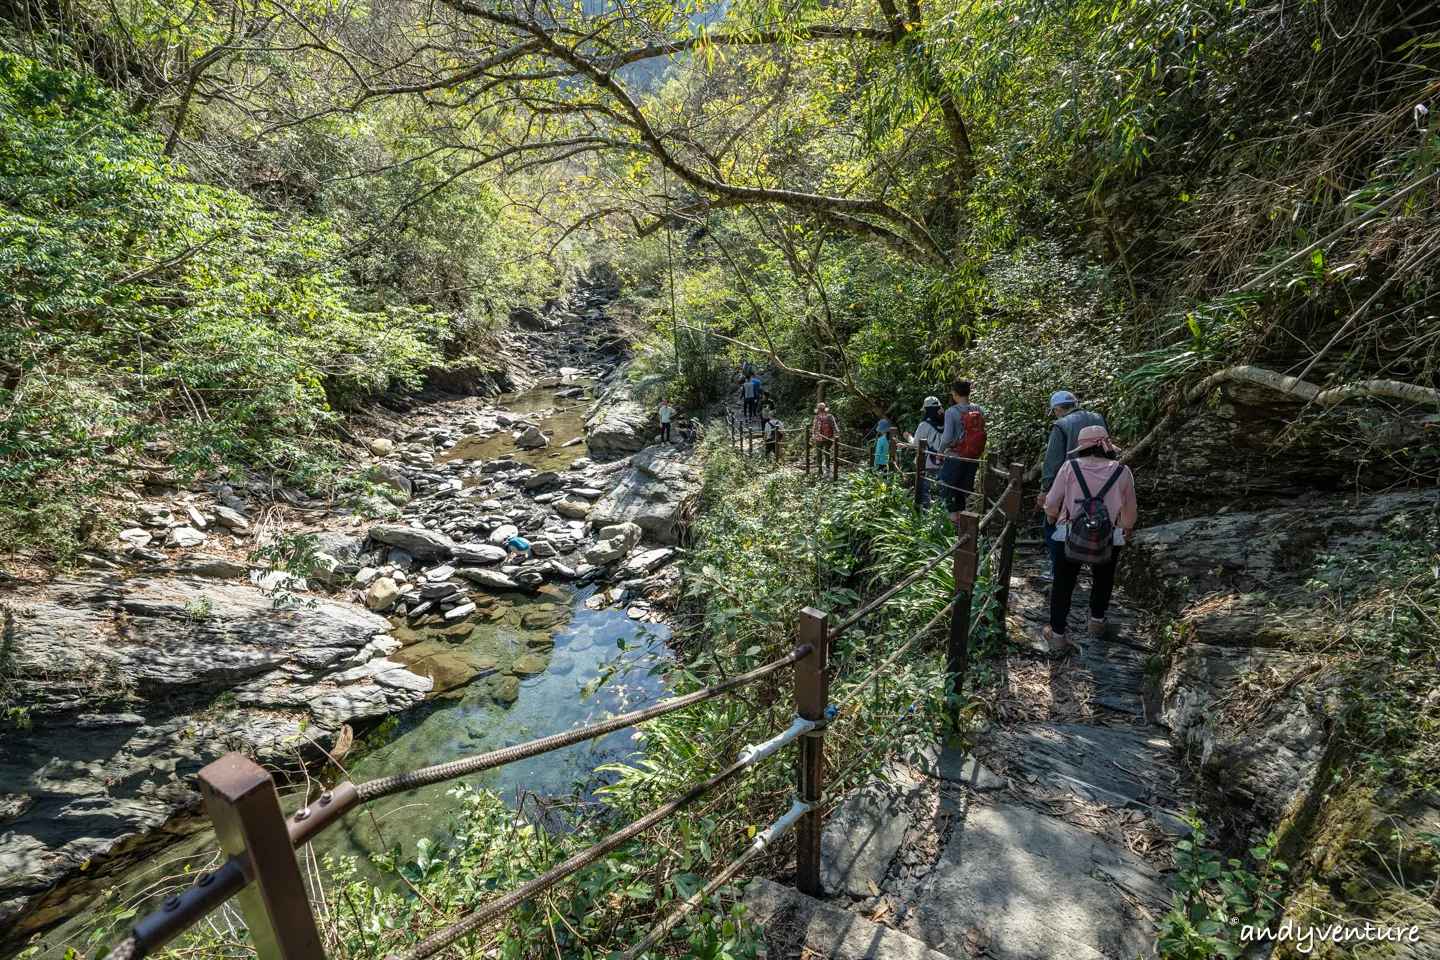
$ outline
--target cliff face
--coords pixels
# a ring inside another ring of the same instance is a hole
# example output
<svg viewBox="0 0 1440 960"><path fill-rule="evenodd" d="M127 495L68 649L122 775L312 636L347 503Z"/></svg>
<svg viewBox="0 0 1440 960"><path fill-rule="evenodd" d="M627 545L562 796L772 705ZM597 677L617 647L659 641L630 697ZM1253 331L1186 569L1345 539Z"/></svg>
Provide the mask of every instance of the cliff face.
<svg viewBox="0 0 1440 960"><path fill-rule="evenodd" d="M1203 796L1202 813L1237 852L1276 830L1281 836L1280 857L1292 866L1292 890L1284 919L1324 927L1337 918L1426 924L1435 921L1434 885L1440 874L1440 795L1434 788L1440 666L1435 647L1436 580L1433 532L1440 521L1440 493L1430 489L1368 495L1316 491L1318 485L1344 482L1338 471L1327 474L1309 455L1278 458L1209 457L1243 420L1236 415L1198 420L1216 444L1196 449L1179 442L1149 480L1150 492L1186 495L1174 482L1186 468L1199 477L1228 476L1251 495L1250 507L1222 506L1198 512L1189 504L1188 517L1144 529L1126 563L1129 593L1172 615L1170 650L1152 681L1160 719L1184 746ZM1312 956L1351 956L1341 946L1323 945ZM1256 493L1289 490L1291 496L1256 497ZM1172 501L1161 509L1186 510Z"/></svg>

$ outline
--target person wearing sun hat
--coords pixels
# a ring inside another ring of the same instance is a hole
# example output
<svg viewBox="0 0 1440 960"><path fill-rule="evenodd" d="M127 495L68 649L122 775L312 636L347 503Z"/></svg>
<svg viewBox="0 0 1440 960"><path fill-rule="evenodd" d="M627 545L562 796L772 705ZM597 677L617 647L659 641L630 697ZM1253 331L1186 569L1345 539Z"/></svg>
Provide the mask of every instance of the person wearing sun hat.
<svg viewBox="0 0 1440 960"><path fill-rule="evenodd" d="M926 479L922 499L922 506L928 507L932 501L932 491L941 469L941 460L937 455L944 425L942 404L938 397L932 395L925 398L923 405L924 415L913 434L906 434L904 438L908 443L914 443L917 447L923 439L927 451L925 467Z"/></svg>
<svg viewBox="0 0 1440 960"><path fill-rule="evenodd" d="M1063 541L1071 519L1080 512L1088 497L1102 501L1113 528L1113 545L1108 561L1089 563L1092 574L1089 633L1101 637L1110 633L1110 624L1106 616L1113 591L1117 562L1124 545L1130 542L1136 522L1138 508L1133 475L1128 467L1115 461L1117 447L1104 426L1090 425L1080 430L1074 447L1067 450L1070 458L1059 472L1046 496L1044 505L1048 523L1056 528L1053 538ZM1079 572L1086 563L1069 558L1062 541L1055 562L1055 579L1050 598L1050 621L1042 633L1052 652L1061 653L1067 648L1066 625Z"/></svg>
<svg viewBox="0 0 1440 960"><path fill-rule="evenodd" d="M827 403L821 402L815 406L815 416L811 424L812 439L816 452L816 464L822 478L832 465L833 459L837 454L835 447L838 441L839 431L838 423L828 409Z"/></svg>
<svg viewBox="0 0 1440 960"><path fill-rule="evenodd" d="M1088 426L1108 426L1102 414L1083 409L1074 393L1059 389L1050 396L1050 410L1054 418L1042 467L1037 505L1043 507L1045 498L1082 429ZM1053 579L1057 552L1053 526L1046 521L1043 536L1049 545L1051 565L1045 575L1045 579Z"/></svg>
<svg viewBox="0 0 1440 960"><path fill-rule="evenodd" d="M889 436L890 426L887 419L882 418L877 423L875 430L876 437L873 461L873 467L876 472L887 472L889 468L890 456L890 449Z"/></svg>

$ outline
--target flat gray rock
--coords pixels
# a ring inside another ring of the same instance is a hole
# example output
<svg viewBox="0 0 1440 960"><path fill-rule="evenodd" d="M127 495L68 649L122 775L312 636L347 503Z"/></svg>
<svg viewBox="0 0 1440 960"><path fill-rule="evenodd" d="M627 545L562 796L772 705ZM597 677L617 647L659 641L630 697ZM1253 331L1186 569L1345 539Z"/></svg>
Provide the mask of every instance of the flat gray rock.
<svg viewBox="0 0 1440 960"><path fill-rule="evenodd" d="M452 554L455 546L449 537L442 533L426 529L420 529L398 525L377 525L369 529L368 536L376 542L403 549L415 557L427 557L448 556Z"/></svg>
<svg viewBox="0 0 1440 960"><path fill-rule="evenodd" d="M969 930L983 926L988 936L987 955L1000 960L1118 960L1154 956L1154 923L1125 899L1117 885L1144 902L1165 904L1166 892L1153 870L1144 861L1079 828L1026 807L1007 804L972 806L954 830L936 865L922 883L904 930L938 950L964 957L964 938Z"/></svg>
<svg viewBox="0 0 1440 960"><path fill-rule="evenodd" d="M822 836L821 881L825 892L831 896L843 893L866 898L881 884L904 838L909 822L909 803L918 791L872 779L844 796L827 819Z"/></svg>

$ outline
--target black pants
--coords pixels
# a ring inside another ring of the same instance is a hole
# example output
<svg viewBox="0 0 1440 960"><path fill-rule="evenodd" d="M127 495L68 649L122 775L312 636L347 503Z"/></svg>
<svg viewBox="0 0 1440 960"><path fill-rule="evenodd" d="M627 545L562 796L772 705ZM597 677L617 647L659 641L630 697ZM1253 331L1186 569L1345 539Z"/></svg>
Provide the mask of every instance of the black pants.
<svg viewBox="0 0 1440 960"><path fill-rule="evenodd" d="M755 416L758 402L756 398L743 398L743 414L747 419Z"/></svg>
<svg viewBox="0 0 1440 960"><path fill-rule="evenodd" d="M1053 632L1058 635L1064 632L1072 604L1072 596L1083 564L1067 559L1062 543L1055 559L1054 581L1050 601L1050 625ZM1089 606L1091 619L1104 619L1112 597L1118 559L1123 547L1114 547L1110 562L1099 565L1091 565L1092 577Z"/></svg>
<svg viewBox="0 0 1440 960"><path fill-rule="evenodd" d="M964 510L969 494L973 492L976 473L979 464L957 459L946 459L943 463L940 480L945 486L941 487L947 502L947 509L952 513Z"/></svg>
<svg viewBox="0 0 1440 960"><path fill-rule="evenodd" d="M817 439L815 443L816 461L818 473L824 474L831 466L831 462L835 456L833 440Z"/></svg>
<svg viewBox="0 0 1440 960"><path fill-rule="evenodd" d="M671 438L671 423L665 422L661 422L661 442L669 442Z"/></svg>

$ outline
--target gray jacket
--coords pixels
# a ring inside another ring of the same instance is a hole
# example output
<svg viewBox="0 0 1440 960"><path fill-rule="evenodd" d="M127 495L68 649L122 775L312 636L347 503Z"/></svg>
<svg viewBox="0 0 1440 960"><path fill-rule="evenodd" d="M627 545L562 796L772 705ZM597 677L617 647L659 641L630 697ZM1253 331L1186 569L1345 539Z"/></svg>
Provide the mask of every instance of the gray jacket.
<svg viewBox="0 0 1440 960"><path fill-rule="evenodd" d="M1052 426L1042 468L1040 481L1041 489L1048 492L1065 461L1070 458L1069 451L1075 448L1080 432L1085 427L1095 425L1108 427L1104 416L1098 413L1078 408L1059 419Z"/></svg>

